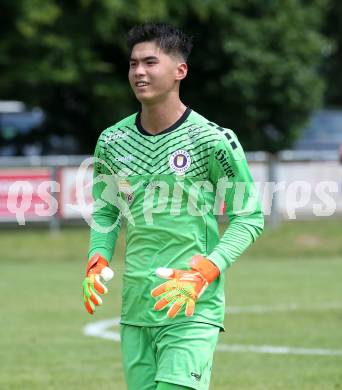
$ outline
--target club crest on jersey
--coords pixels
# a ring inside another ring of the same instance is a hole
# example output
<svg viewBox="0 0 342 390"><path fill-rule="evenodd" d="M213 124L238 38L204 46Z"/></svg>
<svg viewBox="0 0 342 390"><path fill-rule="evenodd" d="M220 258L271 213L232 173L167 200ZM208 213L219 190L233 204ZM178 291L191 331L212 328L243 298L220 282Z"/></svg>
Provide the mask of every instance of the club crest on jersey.
<svg viewBox="0 0 342 390"><path fill-rule="evenodd" d="M189 154L187 151L183 150L178 150L173 153L172 154L169 159L169 165L172 171L173 171L177 174L182 174L189 168L191 163L191 159Z"/></svg>

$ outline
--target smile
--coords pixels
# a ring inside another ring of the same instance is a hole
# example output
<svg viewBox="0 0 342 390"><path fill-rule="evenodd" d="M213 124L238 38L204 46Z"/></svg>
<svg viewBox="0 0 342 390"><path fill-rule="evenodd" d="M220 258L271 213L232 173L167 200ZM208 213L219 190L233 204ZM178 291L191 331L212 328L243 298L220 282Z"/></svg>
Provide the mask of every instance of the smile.
<svg viewBox="0 0 342 390"><path fill-rule="evenodd" d="M139 81L135 83L135 86L140 87L145 87L149 85L150 84L144 81Z"/></svg>

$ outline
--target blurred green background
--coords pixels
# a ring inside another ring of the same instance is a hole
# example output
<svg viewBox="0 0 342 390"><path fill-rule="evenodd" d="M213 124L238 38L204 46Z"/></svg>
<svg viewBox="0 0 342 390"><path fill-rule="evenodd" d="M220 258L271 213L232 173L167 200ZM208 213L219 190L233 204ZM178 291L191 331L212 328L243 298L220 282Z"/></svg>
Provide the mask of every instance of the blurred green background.
<svg viewBox="0 0 342 390"><path fill-rule="evenodd" d="M321 106L341 106L342 102L342 45L342 3L337 0L271 0L187 0L183 1L121 0L2 0L0 6L0 100L17 100L25 102L29 107L40 106L48 115L43 129L37 129L36 136L41 138L51 134L72 137L77 145L75 149L77 153L91 153L100 131L139 108L127 82L128 54L125 35L134 24L149 21L170 22L194 37L194 48L189 60L190 72L188 78L183 82L182 97L185 103L211 120L238 131L240 139L246 150L275 151L290 147L311 113ZM0 143L6 143L6 137L2 136Z"/></svg>

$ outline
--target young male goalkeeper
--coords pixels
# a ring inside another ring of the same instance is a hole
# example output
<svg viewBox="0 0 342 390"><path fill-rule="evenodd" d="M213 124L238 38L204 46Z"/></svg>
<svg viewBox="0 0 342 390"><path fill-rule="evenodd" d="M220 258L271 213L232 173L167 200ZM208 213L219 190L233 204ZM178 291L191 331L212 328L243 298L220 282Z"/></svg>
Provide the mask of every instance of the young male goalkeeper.
<svg viewBox="0 0 342 390"><path fill-rule="evenodd" d="M243 150L234 133L211 122L182 103L179 96L180 82L188 75L187 59L192 47L190 39L181 31L169 25L153 23L135 26L128 34L128 43L131 51L129 63L129 81L142 109L103 131L96 146L93 191L95 204L91 231L88 266L83 286L85 305L90 315L102 301L99 295L107 291L99 279L101 272L107 273L120 228L119 220L123 214L128 219L121 319L121 339L123 362L128 390L155 390L208 389L214 352L219 332L223 328L224 312L224 272L261 233L263 228L263 217ZM225 202L229 225L220 240L216 216L221 197Z"/></svg>

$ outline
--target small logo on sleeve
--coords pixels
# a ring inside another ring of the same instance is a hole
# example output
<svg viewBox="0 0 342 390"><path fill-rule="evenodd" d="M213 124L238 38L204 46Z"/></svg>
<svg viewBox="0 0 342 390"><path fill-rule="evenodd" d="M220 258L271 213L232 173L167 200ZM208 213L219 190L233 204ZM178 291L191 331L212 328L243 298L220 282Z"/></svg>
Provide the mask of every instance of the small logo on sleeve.
<svg viewBox="0 0 342 390"><path fill-rule="evenodd" d="M125 132L121 131L117 131L106 135L104 141L107 144L120 139L124 139L127 138L128 134Z"/></svg>
<svg viewBox="0 0 342 390"><path fill-rule="evenodd" d="M229 161L229 159L225 150L223 149L221 149L215 152L215 156L217 160L220 164L221 166L228 178L234 178L235 176L234 170L233 169Z"/></svg>

